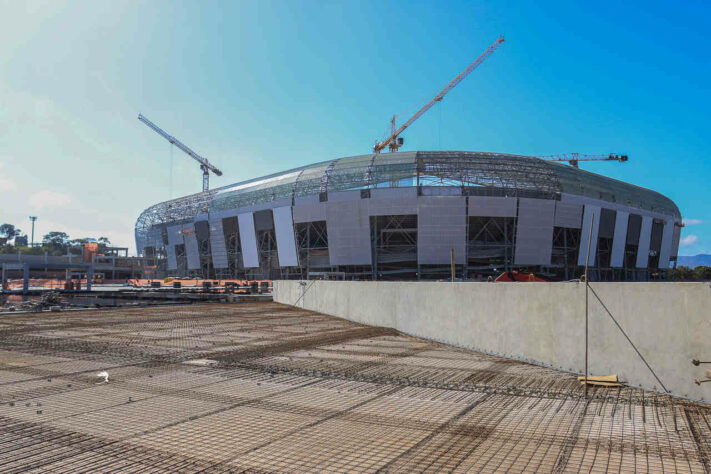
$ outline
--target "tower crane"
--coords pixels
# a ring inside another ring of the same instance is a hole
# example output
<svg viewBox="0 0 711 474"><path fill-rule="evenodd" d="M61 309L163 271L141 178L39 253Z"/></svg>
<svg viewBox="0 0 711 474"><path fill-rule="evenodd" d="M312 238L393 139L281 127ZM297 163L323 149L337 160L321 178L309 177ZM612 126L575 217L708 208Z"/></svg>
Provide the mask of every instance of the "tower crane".
<svg viewBox="0 0 711 474"><path fill-rule="evenodd" d="M628 161L628 155L620 155L612 153L608 154L604 154L592 155L576 153L568 153L570 154L565 154L542 156L537 157L545 160L562 162L566 161L575 168L578 168L578 162L583 161L611 161L624 162Z"/></svg>
<svg viewBox="0 0 711 474"><path fill-rule="evenodd" d="M220 177L223 173L209 162L207 159L197 154L177 139L167 133L144 116L139 113L138 118L141 121L172 144L176 146L200 164L200 168L203 173L202 190L204 192L209 190L209 172L212 172Z"/></svg>
<svg viewBox="0 0 711 474"><path fill-rule="evenodd" d="M475 69L499 47L504 41L503 36L499 36L495 42L490 46L472 63L462 72L457 76L432 99L418 111L407 121L397 129L395 125L395 115L391 120L391 135L386 139L378 144L377 140L373 149L374 153L378 153L387 146L391 152L397 151L403 143L403 139L398 136L415 121L432 107L436 103L441 101L445 95L457 85Z"/></svg>

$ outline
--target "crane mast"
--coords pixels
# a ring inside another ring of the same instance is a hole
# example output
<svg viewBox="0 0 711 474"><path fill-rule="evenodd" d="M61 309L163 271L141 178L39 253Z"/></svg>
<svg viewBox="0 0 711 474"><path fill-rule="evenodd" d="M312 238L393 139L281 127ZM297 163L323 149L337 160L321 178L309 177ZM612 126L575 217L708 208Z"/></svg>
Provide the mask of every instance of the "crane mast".
<svg viewBox="0 0 711 474"><path fill-rule="evenodd" d="M203 173L203 192L208 191L209 189L209 172L212 172L218 176L222 176L222 172L214 166L205 158L199 155L174 137L170 135L141 114L139 112L138 119L161 136L184 152L200 164L200 168Z"/></svg>
<svg viewBox="0 0 711 474"><path fill-rule="evenodd" d="M386 139L380 143L376 143L373 149L374 153L378 153L388 145L390 152L397 151L402 144L402 138L397 137L416 120L426 112L436 103L442 100L445 95L457 85L475 69L499 47L504 41L503 36L499 36L495 42L490 46L472 63L461 73L457 76L448 84L432 99L418 111L406 122L395 130L395 115L391 122L391 135Z"/></svg>
<svg viewBox="0 0 711 474"><path fill-rule="evenodd" d="M581 161L613 161L624 162L628 161L628 155L620 155L612 153L608 154L604 154L592 155L576 153L568 153L570 154L565 154L542 156L537 157L545 160L562 162L566 161L575 168L579 168L578 163Z"/></svg>

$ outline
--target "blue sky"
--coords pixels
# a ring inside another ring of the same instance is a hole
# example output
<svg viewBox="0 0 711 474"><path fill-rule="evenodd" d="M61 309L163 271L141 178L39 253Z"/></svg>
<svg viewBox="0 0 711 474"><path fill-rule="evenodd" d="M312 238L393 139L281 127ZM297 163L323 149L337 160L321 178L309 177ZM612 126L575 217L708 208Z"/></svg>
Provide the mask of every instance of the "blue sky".
<svg viewBox="0 0 711 474"><path fill-rule="evenodd" d="M656 190L675 200L687 222L680 254L711 253L711 162L705 157L710 148L711 65L709 61L711 8L700 1L675 5L659 2L476 2L312 1L134 2L99 1L43 2L0 0L0 220L29 231L28 215L38 215L36 235L60 229L75 237L107 235L116 244L134 247L132 228L142 209L169 197L170 145L135 119L139 111L215 163L225 175L211 178L214 187L309 163L369 152L375 139L383 137L394 112L403 121L473 60L502 33L507 43L405 133L406 149L455 149L542 155L570 152L629 154L629 163L586 163L586 169ZM201 175L195 163L176 149L173 156L173 196L200 191Z"/></svg>

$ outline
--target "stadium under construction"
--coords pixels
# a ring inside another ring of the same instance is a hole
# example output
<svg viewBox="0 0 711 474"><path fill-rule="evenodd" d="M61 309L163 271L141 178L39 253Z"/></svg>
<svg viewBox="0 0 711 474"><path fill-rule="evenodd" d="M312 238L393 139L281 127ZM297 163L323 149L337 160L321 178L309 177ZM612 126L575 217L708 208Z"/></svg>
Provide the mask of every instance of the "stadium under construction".
<svg viewBox="0 0 711 474"><path fill-rule="evenodd" d="M400 280L442 279L450 277L452 259L457 278L476 280L514 270L527 270L556 281L581 277L589 250L590 279L601 281L640 281L669 279L676 259L682 222L679 210L671 200L657 192L569 166L529 156L465 151L415 151L354 156L326 161L156 204L141 213L134 232L139 256L154 258L163 276L188 276L208 278L290 279L336 275L345 279Z"/></svg>

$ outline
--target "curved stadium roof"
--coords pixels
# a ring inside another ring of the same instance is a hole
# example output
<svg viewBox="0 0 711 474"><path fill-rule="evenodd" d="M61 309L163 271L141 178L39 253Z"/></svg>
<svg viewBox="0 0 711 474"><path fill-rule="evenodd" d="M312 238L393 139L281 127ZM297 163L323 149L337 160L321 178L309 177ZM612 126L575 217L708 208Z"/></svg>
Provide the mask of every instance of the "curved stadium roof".
<svg viewBox="0 0 711 474"><path fill-rule="evenodd" d="M467 186L471 194L535 197L553 197L562 193L584 196L674 216L681 220L680 213L674 202L657 192L563 164L547 161L534 157L495 153L458 151L414 151L394 153L372 154L341 158L309 165L157 204L143 211L136 224L136 231L140 232L160 223L188 221L201 214L331 191L340 191L392 186L414 186L417 181L423 185L440 185Z"/></svg>

